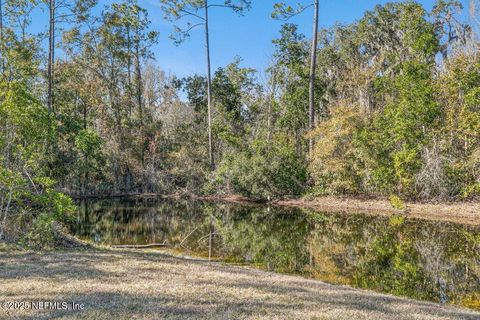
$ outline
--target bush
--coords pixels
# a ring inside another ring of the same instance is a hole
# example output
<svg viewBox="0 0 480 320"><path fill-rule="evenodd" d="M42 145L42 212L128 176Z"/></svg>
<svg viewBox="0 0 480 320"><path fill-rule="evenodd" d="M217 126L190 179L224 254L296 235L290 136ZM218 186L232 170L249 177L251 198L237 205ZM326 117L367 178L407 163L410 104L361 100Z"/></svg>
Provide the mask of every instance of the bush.
<svg viewBox="0 0 480 320"><path fill-rule="evenodd" d="M41 206L38 211L42 210L40 214L35 215L32 222L26 237L26 243L29 247L47 249L54 248L60 242L59 238L63 232L62 228L64 224L70 222L75 211L75 206L71 198L64 194L59 192L57 192L50 188L46 188L43 194L34 197ZM53 184L53 182L48 179L43 179L45 180Z"/></svg>
<svg viewBox="0 0 480 320"><path fill-rule="evenodd" d="M15 179L6 179L0 180L6 182L11 182L7 185L5 190L9 190L8 202L12 203L9 212L6 209L4 213L5 225L0 226L0 233L4 238L14 242L22 242L29 247L38 248L53 248L63 225L71 221L75 210L75 206L71 198L64 194L53 190L54 181L44 177L33 177L25 178L18 174ZM5 198L4 192L0 188L0 197Z"/></svg>
<svg viewBox="0 0 480 320"><path fill-rule="evenodd" d="M26 238L28 246L37 249L45 249L54 247L55 234L55 230L54 225L55 221L51 215L45 214L40 214L33 222L29 232L28 233Z"/></svg>
<svg viewBox="0 0 480 320"><path fill-rule="evenodd" d="M395 195L391 195L389 198L390 203L393 208L396 209L403 210L406 208L405 204L399 197Z"/></svg>
<svg viewBox="0 0 480 320"><path fill-rule="evenodd" d="M353 108L343 107L339 107L332 110L332 114L330 118L319 125L311 134L316 141L309 169L315 184L314 189L317 194L355 194L361 192L361 165L359 162L359 150L357 146L356 136L363 126L363 122L359 114Z"/></svg>
<svg viewBox="0 0 480 320"><path fill-rule="evenodd" d="M296 153L294 148L286 142L285 137L278 136L276 141L270 144L264 141L255 141L251 150L243 151L240 152L236 151L224 155L223 159L214 175L214 183L215 187L218 192L229 193L238 193L245 196L260 199L276 198L289 195L299 195L303 192L307 178L307 174L304 162Z"/></svg>

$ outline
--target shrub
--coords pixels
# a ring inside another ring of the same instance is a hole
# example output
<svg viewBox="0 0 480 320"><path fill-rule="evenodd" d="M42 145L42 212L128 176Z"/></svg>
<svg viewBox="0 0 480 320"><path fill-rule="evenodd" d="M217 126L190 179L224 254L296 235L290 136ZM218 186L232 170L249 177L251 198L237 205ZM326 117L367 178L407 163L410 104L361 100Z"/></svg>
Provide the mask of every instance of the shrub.
<svg viewBox="0 0 480 320"><path fill-rule="evenodd" d="M391 195L389 198L390 203L392 207L396 209L403 210L406 208L405 204L399 197L395 195Z"/></svg>
<svg viewBox="0 0 480 320"><path fill-rule="evenodd" d="M343 107L339 107L332 110L332 114L330 118L318 126L311 134L317 140L314 149L309 168L315 183L316 192L322 194L355 194L361 191L361 166L358 160L358 154L359 150L356 143L356 134L360 131L363 126L360 116L353 108Z"/></svg>
<svg viewBox="0 0 480 320"><path fill-rule="evenodd" d="M304 161L296 154L294 147L287 143L284 137L277 137L277 140L270 144L264 141L255 141L251 149L239 152L237 151L225 154L214 175L214 184L219 192L228 193L239 193L242 195L258 199L263 199L280 197L288 195L298 195L303 192L307 178L306 169L304 165Z"/></svg>

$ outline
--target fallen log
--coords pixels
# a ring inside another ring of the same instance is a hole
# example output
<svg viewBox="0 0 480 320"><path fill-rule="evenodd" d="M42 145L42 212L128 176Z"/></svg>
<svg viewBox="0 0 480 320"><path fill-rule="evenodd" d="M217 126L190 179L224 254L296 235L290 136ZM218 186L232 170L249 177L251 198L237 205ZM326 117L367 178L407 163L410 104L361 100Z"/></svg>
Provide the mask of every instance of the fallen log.
<svg viewBox="0 0 480 320"><path fill-rule="evenodd" d="M164 243L158 244L157 243L142 245L111 245L112 248L138 249L150 248L159 247L165 247L169 245L165 242Z"/></svg>

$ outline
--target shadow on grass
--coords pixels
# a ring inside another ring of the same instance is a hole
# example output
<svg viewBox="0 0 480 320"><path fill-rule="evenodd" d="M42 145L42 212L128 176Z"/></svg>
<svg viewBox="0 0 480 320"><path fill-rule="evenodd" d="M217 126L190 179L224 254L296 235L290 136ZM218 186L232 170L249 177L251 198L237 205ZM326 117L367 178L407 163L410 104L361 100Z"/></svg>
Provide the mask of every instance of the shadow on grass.
<svg viewBox="0 0 480 320"><path fill-rule="evenodd" d="M291 300L291 296L296 296L296 301L303 301L301 307L308 310L314 310L320 306L326 306L331 309L335 308L345 310L374 312L377 314L383 314L385 319L412 319L414 314L419 315L414 319L422 319L421 315L438 318L453 319L476 320L480 320L480 315L468 310L463 310L448 306L441 306L434 303L422 301L415 301L413 306L412 301L404 298L378 294L367 291L362 291L344 286L336 286L313 280L307 282L310 283L291 281L281 283L269 284L268 281L243 281L225 282L220 286L208 281L197 281L198 285L203 286L213 285L226 288L235 287L253 290L268 294L274 294L280 300ZM300 306L296 303L291 303L279 306L285 309L280 312L294 309ZM397 308L404 310L408 310L408 314L401 315Z"/></svg>
<svg viewBox="0 0 480 320"><path fill-rule="evenodd" d="M85 310L45 310L22 316L21 319L203 319L236 319L267 315L271 318L292 318L292 312L304 312L338 310L342 312L360 312L364 314L375 313L374 319L417 319L430 318L478 320L480 315L471 311L440 306L432 303L408 300L401 298L352 289L348 287L330 285L322 282L290 276L281 276L252 269L230 266L199 259L186 259L174 257L157 252L139 252L128 250L88 250L39 253L0 253L0 287L2 280L41 278L57 280L96 280L100 283L108 282L112 277L123 278L130 275L130 281L141 281L144 285L142 293L129 292L126 288L102 290L101 284L96 290L82 294L75 292L76 288L69 288L67 292L51 291L48 300L85 303ZM195 268L186 268L200 272L215 272L211 279L204 277L192 278L190 284L195 290L181 294L176 291L148 290L159 283L154 282L159 273L166 272L170 278L184 281L185 275L179 266L195 265ZM121 265L121 271L113 274L97 267L104 264ZM146 262L144 266L129 267L127 260L138 260ZM10 312L9 319L15 319L16 315ZM5 301L5 297L0 296L0 303Z"/></svg>
<svg viewBox="0 0 480 320"><path fill-rule="evenodd" d="M40 311L33 315L20 317L23 319L121 319L238 319L264 315L277 319L290 319L289 313L296 310L338 309L346 311L376 312L372 319L422 319L426 318L431 319L452 319L479 320L478 315L456 310L442 310L426 305L409 309L405 305L407 313L402 314L388 307L390 303L396 305L406 302L393 298L379 298L372 301L372 297L363 297L357 294L346 294L341 296L321 297L300 304L292 302L280 301L263 301L259 299L240 300L217 303L207 298L198 298L193 297L185 301L180 301L174 297L160 296L139 297L131 294L121 294L113 292L103 292L84 295L69 295L61 300L66 301L72 301L84 303L86 309L82 311L60 310ZM385 303L384 307L379 306L380 302ZM323 307L317 307L320 303ZM16 318L13 313L12 319Z"/></svg>

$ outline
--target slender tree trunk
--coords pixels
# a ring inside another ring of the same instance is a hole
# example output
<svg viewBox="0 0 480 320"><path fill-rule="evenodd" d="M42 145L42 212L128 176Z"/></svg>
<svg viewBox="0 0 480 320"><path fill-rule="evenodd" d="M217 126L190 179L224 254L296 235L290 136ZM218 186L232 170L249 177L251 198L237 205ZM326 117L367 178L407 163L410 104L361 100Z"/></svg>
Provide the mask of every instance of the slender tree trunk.
<svg viewBox="0 0 480 320"><path fill-rule="evenodd" d="M83 103L83 129L86 130L87 128L87 104L85 103Z"/></svg>
<svg viewBox="0 0 480 320"><path fill-rule="evenodd" d="M313 130L315 126L315 90L315 79L316 63L317 43L318 39L319 7L319 0L315 0L314 5L313 35L312 36L311 59L310 73L309 82L309 131ZM313 146L314 142L312 136L309 139L309 152L311 156L313 150Z"/></svg>
<svg viewBox="0 0 480 320"><path fill-rule="evenodd" d="M55 0L50 0L49 5L50 18L49 35L49 47L48 70L48 108L49 112L55 112L54 107L53 81L54 71L54 59L55 37Z"/></svg>
<svg viewBox="0 0 480 320"><path fill-rule="evenodd" d="M0 52L1 60L0 64L1 70L1 74L3 75L5 71L5 63L4 42L4 35L3 30L4 32L3 19L3 2L4 1L0 0Z"/></svg>
<svg viewBox="0 0 480 320"><path fill-rule="evenodd" d="M210 262L212 258L212 253L213 239L213 235L214 231L212 217L210 217L210 221L209 244L209 251L208 258Z"/></svg>
<svg viewBox="0 0 480 320"><path fill-rule="evenodd" d="M88 182L88 169L89 171L88 164L88 154L85 153L84 158L84 172L82 184L81 189L81 195L85 197L86 193ZM83 129L86 130L87 128L87 106L85 102L83 105Z"/></svg>
<svg viewBox="0 0 480 320"><path fill-rule="evenodd" d="M141 161L143 168L145 163L145 150L147 145L145 142L147 139L144 128L144 121L143 98L142 74L141 67L139 41L136 41L135 46L136 62L135 60L136 78L137 85L136 88L136 95L139 112L140 123L142 135L144 140L141 149Z"/></svg>
<svg viewBox="0 0 480 320"><path fill-rule="evenodd" d="M136 72L137 92L136 92L139 111L139 116L141 125L143 126L144 121L143 116L143 107L142 90L143 92L142 85L142 75L141 71L140 54L139 45L137 44L135 48L136 54Z"/></svg>
<svg viewBox="0 0 480 320"><path fill-rule="evenodd" d="M215 168L213 149L212 132L212 104L211 81L211 69L210 56L209 33L208 6L208 0L205 0L205 25L206 47L207 69L207 93L208 115L208 129L209 151L209 159L212 172Z"/></svg>
<svg viewBox="0 0 480 320"><path fill-rule="evenodd" d="M81 187L81 194L82 196L86 196L89 177L88 158L88 154L85 154L84 157L84 169L82 182Z"/></svg>
<svg viewBox="0 0 480 320"><path fill-rule="evenodd" d="M132 103L131 96L133 96L132 91L132 55L131 32L130 25L127 25L127 74L128 92L129 96L128 99L129 117L131 117L132 107L133 101Z"/></svg>
<svg viewBox="0 0 480 320"><path fill-rule="evenodd" d="M8 215L13 193L13 188L11 188L9 192L9 198L7 202L6 206L3 212L3 221L1 222L0 229L0 241L3 237L4 232L6 225L7 219L7 215ZM0 213L2 213L1 210ZM2 208L3 210L3 207Z"/></svg>
<svg viewBox="0 0 480 320"><path fill-rule="evenodd" d="M270 142L271 140L273 122L272 115L272 109L275 97L276 89L276 75L275 71L273 71L271 81L271 92L268 105L268 109L267 130L267 138L268 146L270 146Z"/></svg>
<svg viewBox="0 0 480 320"><path fill-rule="evenodd" d="M210 262L212 255L212 234L210 231L209 236L209 256L208 258Z"/></svg>
<svg viewBox="0 0 480 320"><path fill-rule="evenodd" d="M272 109L273 97L273 93L268 104L268 110L267 129L267 141L269 147L270 145L271 138L272 122Z"/></svg>
<svg viewBox="0 0 480 320"><path fill-rule="evenodd" d="M131 64L132 66L131 57L131 42L130 27L128 24L127 27L127 68L128 76L127 81L128 79L128 85L130 89L131 83Z"/></svg>

